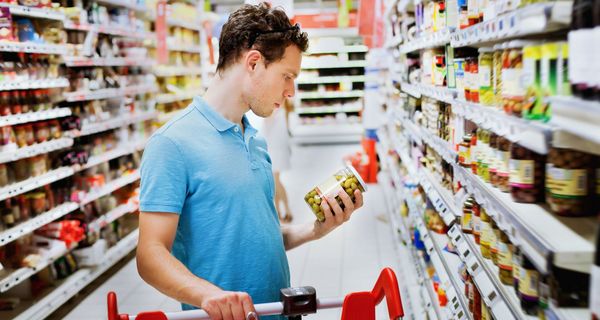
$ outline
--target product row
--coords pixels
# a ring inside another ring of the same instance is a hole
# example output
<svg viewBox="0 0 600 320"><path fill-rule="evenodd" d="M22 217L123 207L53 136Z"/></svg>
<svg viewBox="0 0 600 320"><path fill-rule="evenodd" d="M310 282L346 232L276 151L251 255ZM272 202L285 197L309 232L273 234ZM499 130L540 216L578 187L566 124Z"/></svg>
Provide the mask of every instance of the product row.
<svg viewBox="0 0 600 320"><path fill-rule="evenodd" d="M22 52L17 53L3 52L0 55L0 82L22 82L40 80L49 80L59 78L62 74L59 66L61 61L57 56L51 55L29 54Z"/></svg>

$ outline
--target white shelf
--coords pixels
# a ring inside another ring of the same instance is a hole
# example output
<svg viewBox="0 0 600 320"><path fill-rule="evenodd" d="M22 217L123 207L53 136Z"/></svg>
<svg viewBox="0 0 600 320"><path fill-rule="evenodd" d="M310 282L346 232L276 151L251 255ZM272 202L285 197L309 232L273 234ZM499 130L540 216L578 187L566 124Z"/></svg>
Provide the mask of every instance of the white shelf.
<svg viewBox="0 0 600 320"><path fill-rule="evenodd" d="M65 64L69 67L78 67L101 66L149 66L153 65L156 61L148 59L124 58L117 57L113 58L97 58L75 57L64 57Z"/></svg>
<svg viewBox="0 0 600 320"><path fill-rule="evenodd" d="M20 42L0 41L0 52L23 52L27 53L50 54L54 54L61 55L66 53L66 48L64 45L44 44L40 44L29 42Z"/></svg>
<svg viewBox="0 0 600 320"><path fill-rule="evenodd" d="M59 138L61 139L56 139L34 144L30 146L19 148L13 151L3 151L0 155L0 163L3 163L15 161L26 158L32 157L41 154L43 154L62 149L67 148L73 145L74 141L70 138Z"/></svg>
<svg viewBox="0 0 600 320"><path fill-rule="evenodd" d="M448 103L454 102L458 91L444 87L435 86L431 85L415 84L409 84L401 81L401 89L412 96L418 98L422 96L426 96Z"/></svg>
<svg viewBox="0 0 600 320"><path fill-rule="evenodd" d="M321 62L317 61L307 62L302 65L302 69L324 69L347 68L356 68L363 67L367 66L367 61L361 60L355 61L341 61L335 62L329 61Z"/></svg>
<svg viewBox="0 0 600 320"><path fill-rule="evenodd" d="M65 17L64 14L56 10L49 9L43 8L37 8L25 6L6 4L8 3L0 3L0 7L7 7L10 9L10 13L15 16L22 16L34 18L40 18L44 19L53 20L63 21Z"/></svg>
<svg viewBox="0 0 600 320"><path fill-rule="evenodd" d="M297 84L323 84L330 83L353 82L366 82L366 76L361 75L359 76L333 76L311 77L301 77L297 80Z"/></svg>
<svg viewBox="0 0 600 320"><path fill-rule="evenodd" d="M583 100L575 97L558 97L550 97L552 113L551 123L559 127L565 131L600 145L600 102Z"/></svg>
<svg viewBox="0 0 600 320"><path fill-rule="evenodd" d="M55 108L48 110L11 115L5 116L0 117L0 126L6 126L26 123L44 120L59 118L68 116L72 114L71 109L66 107L61 108Z"/></svg>
<svg viewBox="0 0 600 320"><path fill-rule="evenodd" d="M73 175L74 171L71 167L62 167L61 168L55 169L37 177L33 177L23 181L6 186L0 189L0 201L22 194L40 187L62 179L69 176Z"/></svg>
<svg viewBox="0 0 600 320"><path fill-rule="evenodd" d="M362 112L362 106L350 106L348 107L340 106L337 107L303 107L295 108L295 112L300 115L303 114L317 114L338 113L343 113Z"/></svg>
<svg viewBox="0 0 600 320"><path fill-rule="evenodd" d="M334 123L330 124L317 124L313 125L291 124L291 131L294 142L299 143L327 143L350 142L359 142L364 130L361 124L339 124Z"/></svg>
<svg viewBox="0 0 600 320"><path fill-rule="evenodd" d="M401 53L408 53L414 51L431 48L440 47L444 46L450 42L450 34L449 30L445 29L431 34L428 34L419 38L401 45L399 49Z"/></svg>
<svg viewBox="0 0 600 320"><path fill-rule="evenodd" d="M105 254L101 264L93 268L83 268L72 275L61 285L52 291L50 294L39 300L29 308L14 318L16 320L23 320L44 319L97 278L107 270L128 254L137 246L137 242L139 231L136 229L111 248Z"/></svg>
<svg viewBox="0 0 600 320"><path fill-rule="evenodd" d="M181 93L168 93L158 94L155 99L157 104L166 104L180 101L185 100L189 100L201 94L203 90L200 87L199 89Z"/></svg>
<svg viewBox="0 0 600 320"><path fill-rule="evenodd" d="M65 245L64 248L57 249L53 252L47 257L43 257L39 263L33 268L28 267L24 267L16 270L0 280L0 293L5 292L17 285L21 283L45 268L55 261L57 259L63 256L71 250ZM78 244L74 243L71 247L71 249Z"/></svg>
<svg viewBox="0 0 600 320"><path fill-rule="evenodd" d="M147 10L146 6L134 3L136 2L134 1L118 0L98 0L99 4L112 6L121 7L129 9L140 12L143 12Z"/></svg>
<svg viewBox="0 0 600 320"><path fill-rule="evenodd" d="M196 67L174 66L158 66L154 68L153 73L158 77L166 77L183 76L187 76L202 75L202 67Z"/></svg>
<svg viewBox="0 0 600 320"><path fill-rule="evenodd" d="M65 98L67 102L75 102L93 100L107 99L114 98L119 98L124 96L142 94L151 93L157 91L157 87L154 85L134 85L123 88L115 88L101 89L93 91L84 91L68 92L64 93Z"/></svg>
<svg viewBox="0 0 600 320"><path fill-rule="evenodd" d="M126 175L109 182L104 185L97 190L90 192L83 197L79 203L81 207L104 196L108 195L117 190L125 186L135 182L140 179L140 174L137 170Z"/></svg>
<svg viewBox="0 0 600 320"><path fill-rule="evenodd" d="M10 229L3 231L0 235L0 246L3 246L19 238L24 235L29 233L51 222L64 216L65 215L78 209L79 205L73 202L67 202L24 222Z"/></svg>
<svg viewBox="0 0 600 320"><path fill-rule="evenodd" d="M359 98L364 96L364 91L360 90L354 90L352 91L346 91L348 92L340 91L335 91L313 92L300 92L297 94L299 99L326 99L349 98Z"/></svg>
<svg viewBox="0 0 600 320"><path fill-rule="evenodd" d="M64 21L64 28L67 30L91 31L98 33L109 35L116 36L139 39L148 39L151 35L150 33L135 31L134 26L112 25L106 25L90 24L86 23L82 24L76 23L69 21Z"/></svg>
<svg viewBox="0 0 600 320"><path fill-rule="evenodd" d="M309 55L319 54L336 53L364 53L368 52L369 48L364 45L351 45L340 47L329 47L321 45L322 46L315 46L315 48L310 48L306 54Z"/></svg>
<svg viewBox="0 0 600 320"><path fill-rule="evenodd" d="M546 3L536 3L499 16L489 21L483 22L456 32L451 35L451 43L453 47L459 47L496 42L503 42L509 39L524 36L550 32L568 28L571 20L572 1L557 1Z"/></svg>
<svg viewBox="0 0 600 320"><path fill-rule="evenodd" d="M92 222L88 224L88 230L91 232L99 232L100 230L116 220L122 217L127 214L134 212L138 210L139 206L133 203L125 203L111 210Z"/></svg>
<svg viewBox="0 0 600 320"><path fill-rule="evenodd" d="M93 156L89 158L87 163L83 166L74 166L75 173L84 170L85 170L100 164L132 153L136 151L140 151L144 149L147 139L142 139L138 141L130 143L120 146L115 149L108 151L99 155Z"/></svg>
<svg viewBox="0 0 600 320"><path fill-rule="evenodd" d="M89 135L118 128L132 124L145 121L151 120L157 118L157 113L153 111L148 112L138 112L130 114L123 114L116 118L106 120L94 123L86 124L83 125L81 131L76 131L76 130L65 133L65 135L75 138Z"/></svg>
<svg viewBox="0 0 600 320"><path fill-rule="evenodd" d="M0 91L19 90L39 89L56 88L63 88L69 86L69 81L65 78L57 78L55 79L27 80L28 81L4 81L0 82Z"/></svg>

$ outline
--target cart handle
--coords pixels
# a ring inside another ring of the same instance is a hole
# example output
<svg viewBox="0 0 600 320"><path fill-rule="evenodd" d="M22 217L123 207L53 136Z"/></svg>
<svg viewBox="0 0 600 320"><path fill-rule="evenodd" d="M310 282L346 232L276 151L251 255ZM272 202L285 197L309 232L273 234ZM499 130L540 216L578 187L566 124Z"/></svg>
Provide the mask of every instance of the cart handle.
<svg viewBox="0 0 600 320"><path fill-rule="evenodd" d="M395 320L401 318L404 314L397 279L393 270L389 268L384 268L381 273L372 291L351 293L347 295L342 303L342 299L317 299L317 309L338 308L342 305L342 320L375 320L375 306L379 304L385 295L388 308L389 320ZM161 311L144 312L134 316L118 313L116 293L110 291L107 296L108 320L167 320L210 319L207 313L202 310L190 310L186 311L165 313ZM282 315L284 307L282 302L274 302L272 303L258 304L254 306L258 315Z"/></svg>

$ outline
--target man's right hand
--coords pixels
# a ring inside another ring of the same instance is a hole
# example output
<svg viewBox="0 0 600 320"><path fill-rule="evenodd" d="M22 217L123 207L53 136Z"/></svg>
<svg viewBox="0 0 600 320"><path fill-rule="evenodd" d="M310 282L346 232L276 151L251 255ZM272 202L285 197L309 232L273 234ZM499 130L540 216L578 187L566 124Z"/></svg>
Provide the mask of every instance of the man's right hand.
<svg viewBox="0 0 600 320"><path fill-rule="evenodd" d="M256 312L251 298L246 292L237 292L217 290L204 296L200 307L209 314L212 320L246 320L246 316L251 312Z"/></svg>

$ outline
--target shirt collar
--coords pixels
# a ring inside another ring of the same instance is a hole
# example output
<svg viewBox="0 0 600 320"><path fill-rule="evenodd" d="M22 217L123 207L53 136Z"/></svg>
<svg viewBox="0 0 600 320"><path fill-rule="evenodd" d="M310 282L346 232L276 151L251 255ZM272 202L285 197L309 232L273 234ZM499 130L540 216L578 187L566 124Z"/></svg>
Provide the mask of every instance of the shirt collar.
<svg viewBox="0 0 600 320"><path fill-rule="evenodd" d="M217 112L210 106L206 102L203 98L198 96L194 98L194 104L196 108L209 122L217 131L222 132L232 129L237 125L230 121ZM243 124L247 134L254 135L258 132L254 127L252 127L245 114L242 119Z"/></svg>

